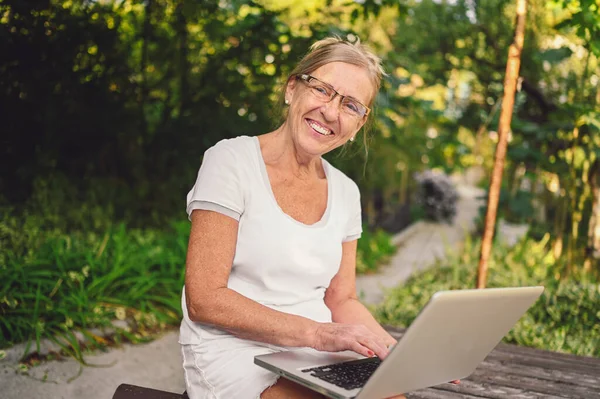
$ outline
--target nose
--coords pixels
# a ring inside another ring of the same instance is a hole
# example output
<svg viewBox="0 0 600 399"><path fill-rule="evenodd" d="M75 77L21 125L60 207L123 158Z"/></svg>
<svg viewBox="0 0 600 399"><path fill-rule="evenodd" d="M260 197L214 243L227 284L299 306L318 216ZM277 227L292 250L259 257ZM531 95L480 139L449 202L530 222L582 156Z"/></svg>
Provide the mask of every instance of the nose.
<svg viewBox="0 0 600 399"><path fill-rule="evenodd" d="M325 103L324 102L320 108L320 111L326 120L333 121L337 120L339 116L341 103L341 97L338 99L339 96L336 94L333 99Z"/></svg>

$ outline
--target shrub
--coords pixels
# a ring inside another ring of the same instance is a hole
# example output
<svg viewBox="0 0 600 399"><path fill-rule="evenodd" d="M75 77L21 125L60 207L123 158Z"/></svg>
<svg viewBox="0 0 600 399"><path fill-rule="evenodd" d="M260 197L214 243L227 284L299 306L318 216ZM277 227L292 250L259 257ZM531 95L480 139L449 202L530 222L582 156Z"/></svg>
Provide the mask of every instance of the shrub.
<svg viewBox="0 0 600 399"><path fill-rule="evenodd" d="M362 235L358 242L357 255L357 273L362 274L376 272L380 266L388 260L391 255L393 255L396 249L391 242L391 236L380 228L372 232L365 227Z"/></svg>
<svg viewBox="0 0 600 399"><path fill-rule="evenodd" d="M123 223L101 234L91 233L53 234L34 251L25 255L11 252L5 258L6 263L0 265L0 349L19 342L37 342L44 337L54 340L59 336L66 351L77 357L78 345L72 333L75 329L83 331L93 327L112 327L111 322L116 319L128 319L136 326L134 331L119 331L120 335L131 339L142 338L148 331L179 322L181 316L180 303L181 288L183 284L185 257L189 232L189 222L184 221L170 225L161 231L149 229L127 229Z"/></svg>
<svg viewBox="0 0 600 399"><path fill-rule="evenodd" d="M417 197L417 202L422 208L426 219L437 222L451 222L456 214L457 208L458 194L453 184L448 176L444 173L432 170L428 170L415 175L418 184Z"/></svg>
<svg viewBox="0 0 600 399"><path fill-rule="evenodd" d="M547 287L540 298L510 332L505 338L505 342L526 346L581 355L600 356L600 282L597 277L577 274L566 275L566 262L561 259L555 259L548 245L548 234L542 240L536 241L526 237L513 248L495 245L489 264L488 287L501 287L541 285ZM480 244L468 240L462 254L449 254L446 261L440 261L432 268L410 278L405 284L394 289L388 293L384 302L374 311L380 323L403 326L408 326L434 293L441 290L473 288L476 275Z"/></svg>

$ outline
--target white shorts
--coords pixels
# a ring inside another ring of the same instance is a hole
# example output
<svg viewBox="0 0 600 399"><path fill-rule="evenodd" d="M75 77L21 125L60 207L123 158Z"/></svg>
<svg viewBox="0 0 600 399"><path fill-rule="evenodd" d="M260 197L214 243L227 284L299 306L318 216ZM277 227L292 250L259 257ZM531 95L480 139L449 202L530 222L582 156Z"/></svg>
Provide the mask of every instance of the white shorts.
<svg viewBox="0 0 600 399"><path fill-rule="evenodd" d="M190 399L253 399L260 398L261 393L278 381L278 375L254 364L254 356L276 352L283 348L264 346L253 341L244 340L231 336L224 336L218 339L209 340L200 344L181 344L182 351L184 374L187 392Z"/></svg>

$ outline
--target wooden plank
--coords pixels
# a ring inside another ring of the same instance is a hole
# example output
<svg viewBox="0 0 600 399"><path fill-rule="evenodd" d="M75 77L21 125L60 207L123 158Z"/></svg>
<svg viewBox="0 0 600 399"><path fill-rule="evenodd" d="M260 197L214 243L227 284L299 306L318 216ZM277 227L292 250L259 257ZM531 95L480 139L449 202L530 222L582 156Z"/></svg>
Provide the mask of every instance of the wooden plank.
<svg viewBox="0 0 600 399"><path fill-rule="evenodd" d="M117 389L114 395L113 394L113 399L188 399L187 395L182 395L174 393L163 391L127 384L121 384Z"/></svg>
<svg viewBox="0 0 600 399"><path fill-rule="evenodd" d="M509 387L501 386L496 384L480 383L466 379L458 385L446 384L434 387L436 389L471 395L482 398L495 399L504 399L508 397L512 398L529 399L535 399L540 397L540 393L528 391L520 388ZM563 397L546 394L544 394L544 399L558 399Z"/></svg>
<svg viewBox="0 0 600 399"><path fill-rule="evenodd" d="M501 373L511 375L518 375L536 378L542 381L551 381L583 386L600 390L600 376L591 376L570 370L565 371L561 370L539 367L508 362L503 362L489 361L489 356L478 368L493 370L494 373Z"/></svg>
<svg viewBox="0 0 600 399"><path fill-rule="evenodd" d="M387 329L390 327L386 327L386 329L396 340L400 340L404 333L403 331L399 331L394 329Z"/></svg>
<svg viewBox="0 0 600 399"><path fill-rule="evenodd" d="M566 360L547 358L540 358L533 355L520 353L506 352L495 350L487 356L486 361L497 363L511 364L555 370L558 370L569 373L577 373L583 376L598 380L600 377L600 369L592 365L579 363L573 359Z"/></svg>
<svg viewBox="0 0 600 399"><path fill-rule="evenodd" d="M542 381L536 378L518 375L509 375L495 372L494 370L484 369L477 369L468 379L474 382L481 384L491 384L518 389L522 389L528 392L552 395L568 398L579 399L600 398L600 390L566 383L551 381Z"/></svg>
<svg viewBox="0 0 600 399"><path fill-rule="evenodd" d="M570 363L585 364L596 370L600 370L600 358L585 356L580 356L566 353L554 352L545 350L520 346L510 344L500 343L495 349L496 352L509 353L542 359L558 360Z"/></svg>
<svg viewBox="0 0 600 399"><path fill-rule="evenodd" d="M454 399L452 398L461 399L465 398L468 399L476 399L487 398L484 396L475 396L468 394L460 393L449 391L444 391L433 388L429 388L412 392L405 395L408 399Z"/></svg>
<svg viewBox="0 0 600 399"><path fill-rule="evenodd" d="M448 398L457 396L497 399L508 397L515 398L562 398L583 399L600 398L600 359L553 352L501 343L492 352L470 377L457 386L446 384L413 393L409 398L423 399ZM387 330L398 340L403 335L404 329L386 326Z"/></svg>

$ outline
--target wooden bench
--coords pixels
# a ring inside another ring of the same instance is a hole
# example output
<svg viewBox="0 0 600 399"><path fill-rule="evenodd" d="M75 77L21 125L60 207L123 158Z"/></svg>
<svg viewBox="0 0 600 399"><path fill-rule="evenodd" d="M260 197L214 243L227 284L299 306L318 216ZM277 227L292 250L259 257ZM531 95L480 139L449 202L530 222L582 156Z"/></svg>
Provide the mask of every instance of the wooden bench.
<svg viewBox="0 0 600 399"><path fill-rule="evenodd" d="M500 343L486 358L469 377L461 381L461 385L445 384L413 392L406 395L408 399L464 399L545 398L552 399L561 398L584 399L600 398L600 358L578 356ZM391 327L385 328L398 340L405 330Z"/></svg>
<svg viewBox="0 0 600 399"><path fill-rule="evenodd" d="M541 398L600 399L600 358L584 357L504 344L500 343L479 366L472 375L461 381L461 385L445 384L413 392L406 395L408 399L476 399L487 398L491 399L518 398ZM156 399L188 399L187 395L183 395L123 384L117 390L112 399L131 399L135 398ZM397 340L402 336L404 329L385 327Z"/></svg>
<svg viewBox="0 0 600 399"><path fill-rule="evenodd" d="M114 395L113 394L113 399L132 399L136 398L143 399L189 399L186 393L180 394L163 391L127 384L121 384L117 389Z"/></svg>

